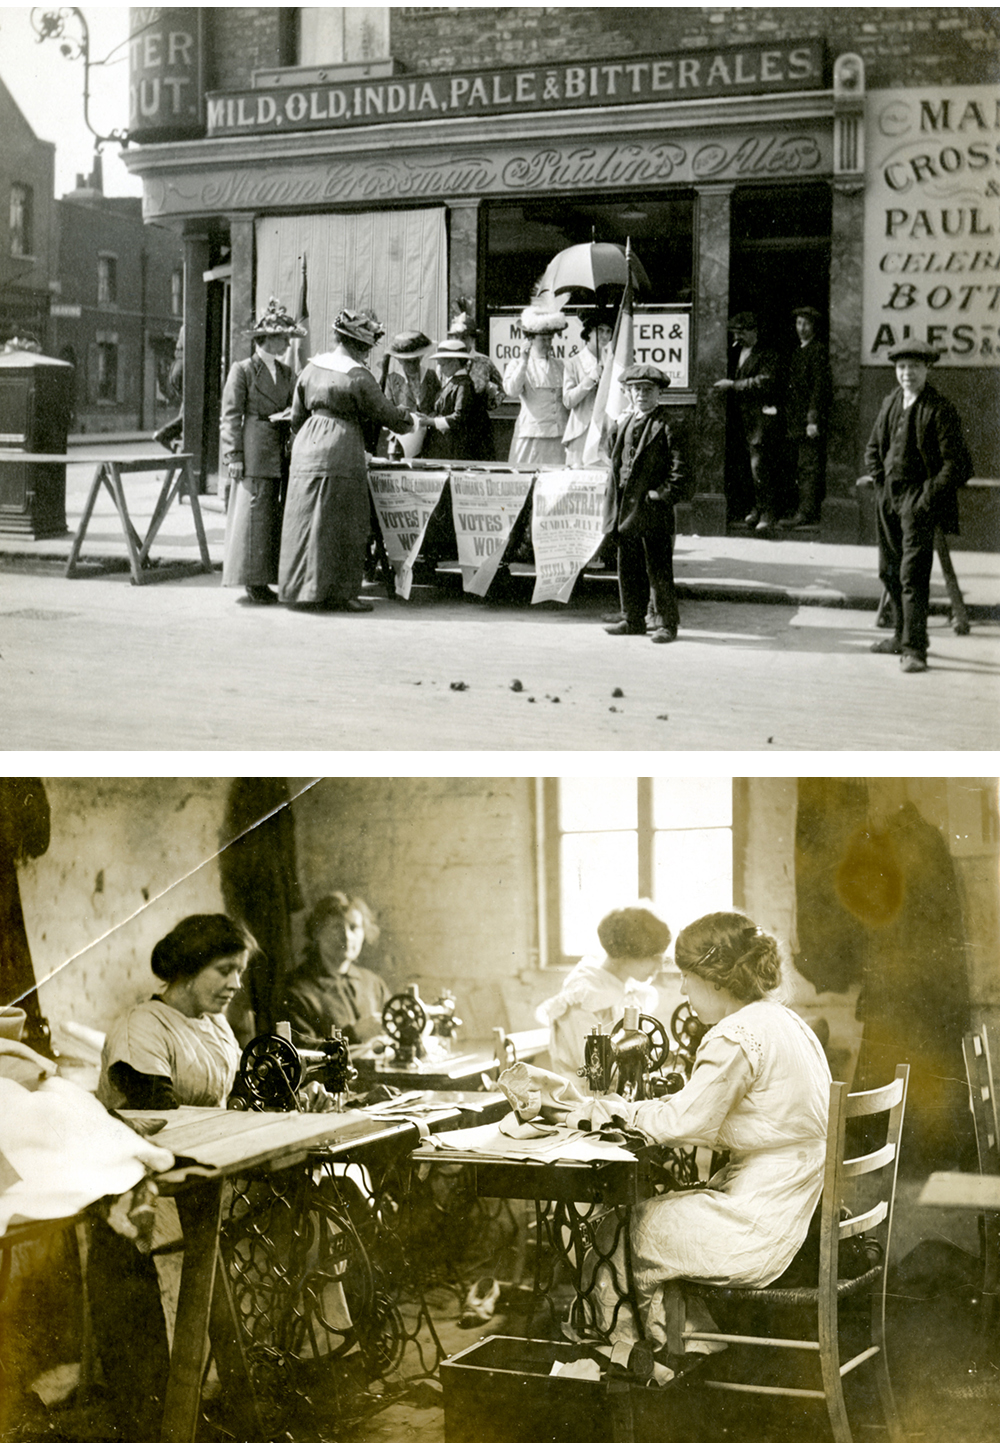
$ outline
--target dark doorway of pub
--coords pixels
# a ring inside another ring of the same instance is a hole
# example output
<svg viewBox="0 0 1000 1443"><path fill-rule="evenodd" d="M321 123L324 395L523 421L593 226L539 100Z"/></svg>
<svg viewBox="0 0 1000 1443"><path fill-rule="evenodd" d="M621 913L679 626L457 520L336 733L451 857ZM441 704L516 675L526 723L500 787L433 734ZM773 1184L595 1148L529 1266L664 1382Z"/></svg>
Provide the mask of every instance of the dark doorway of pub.
<svg viewBox="0 0 1000 1443"><path fill-rule="evenodd" d="M778 408L780 417L784 370L797 342L792 311L797 306L813 305L824 319L820 334L824 344L828 342L828 328L832 209L832 192L829 184L816 182L790 185L758 185L737 187L732 194L731 211L729 315L751 310L758 319L758 345L777 351L779 358ZM741 529L755 502L738 405L732 394L728 400L725 480L729 528ZM771 462L778 475L779 510L789 513L795 509L795 487L782 424L776 428ZM728 375L734 376L740 350L731 346L728 355Z"/></svg>

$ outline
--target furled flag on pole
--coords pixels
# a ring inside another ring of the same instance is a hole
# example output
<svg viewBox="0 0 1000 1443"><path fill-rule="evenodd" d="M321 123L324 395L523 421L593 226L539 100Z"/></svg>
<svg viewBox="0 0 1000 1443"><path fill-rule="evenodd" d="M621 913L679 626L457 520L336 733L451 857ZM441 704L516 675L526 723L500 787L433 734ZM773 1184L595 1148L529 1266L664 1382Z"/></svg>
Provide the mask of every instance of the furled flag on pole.
<svg viewBox="0 0 1000 1443"><path fill-rule="evenodd" d="M633 315L633 291L630 241L626 242L626 282L611 342L611 355L603 368L583 453L584 466L593 466L609 459L615 422L627 407L628 399L619 379L634 360Z"/></svg>
<svg viewBox="0 0 1000 1443"><path fill-rule="evenodd" d="M291 365L296 374L300 372L305 364L308 341L308 321L309 317L308 300L307 262L305 252L298 258L299 264L298 286L294 319L305 328L306 333L305 337L293 337L292 344Z"/></svg>

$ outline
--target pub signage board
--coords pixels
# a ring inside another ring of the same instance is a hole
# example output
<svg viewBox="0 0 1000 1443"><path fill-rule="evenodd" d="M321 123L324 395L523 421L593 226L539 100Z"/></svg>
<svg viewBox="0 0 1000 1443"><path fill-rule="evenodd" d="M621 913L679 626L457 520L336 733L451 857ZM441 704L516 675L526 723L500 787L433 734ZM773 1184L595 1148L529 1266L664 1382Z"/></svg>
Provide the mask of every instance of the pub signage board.
<svg viewBox="0 0 1000 1443"><path fill-rule="evenodd" d="M210 93L207 97L207 128L210 136L337 128L449 118L492 117L506 114L642 104L821 89L824 82L824 48L822 40L766 44L601 61L569 62L523 68L503 67L374 79L370 82L327 83Z"/></svg>

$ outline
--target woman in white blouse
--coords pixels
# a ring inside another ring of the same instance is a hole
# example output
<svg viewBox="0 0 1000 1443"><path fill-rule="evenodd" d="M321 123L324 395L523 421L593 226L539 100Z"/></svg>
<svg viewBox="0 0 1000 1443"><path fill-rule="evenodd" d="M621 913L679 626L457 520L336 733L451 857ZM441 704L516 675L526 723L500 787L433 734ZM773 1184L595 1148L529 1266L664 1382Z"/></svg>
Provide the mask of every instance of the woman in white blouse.
<svg viewBox="0 0 1000 1443"><path fill-rule="evenodd" d="M509 463L520 468L561 467L565 465L563 437L568 416L562 399L563 377L563 361L553 354L553 336L566 329L567 318L559 312L530 306L522 312L520 324L525 343L521 354L507 365L504 375L504 389L507 395L521 402L509 454Z"/></svg>

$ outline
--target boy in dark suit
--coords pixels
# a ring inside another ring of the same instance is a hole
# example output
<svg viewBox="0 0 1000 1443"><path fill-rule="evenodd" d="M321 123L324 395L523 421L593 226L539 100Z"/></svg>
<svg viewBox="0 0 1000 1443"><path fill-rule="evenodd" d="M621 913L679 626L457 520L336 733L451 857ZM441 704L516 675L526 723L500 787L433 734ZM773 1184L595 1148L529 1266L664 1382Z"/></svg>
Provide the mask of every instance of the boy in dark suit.
<svg viewBox="0 0 1000 1443"><path fill-rule="evenodd" d="M670 384L668 376L651 364L627 367L620 382L630 393L632 409L620 419L612 451L612 474L616 497L614 536L618 547L618 574L623 621L606 628L609 635L639 635L648 633L655 644L675 641L680 621L673 575L674 505L687 498L686 469L668 425L669 412L661 394Z"/></svg>

